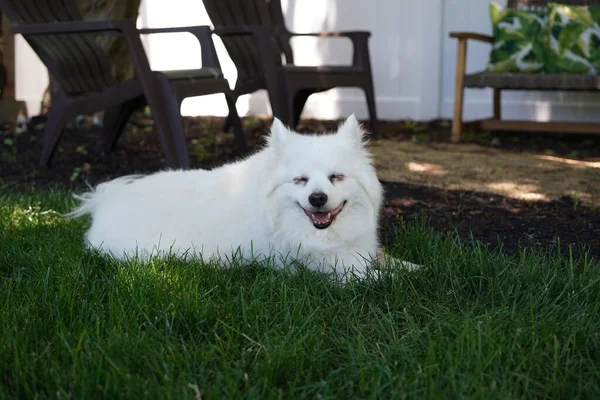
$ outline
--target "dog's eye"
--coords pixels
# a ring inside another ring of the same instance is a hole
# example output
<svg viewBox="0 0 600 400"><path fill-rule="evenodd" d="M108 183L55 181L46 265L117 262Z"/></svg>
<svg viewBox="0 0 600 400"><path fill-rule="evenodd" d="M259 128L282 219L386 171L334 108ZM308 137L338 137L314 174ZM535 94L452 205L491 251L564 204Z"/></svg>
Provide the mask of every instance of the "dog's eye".
<svg viewBox="0 0 600 400"><path fill-rule="evenodd" d="M304 176L300 176L302 177L298 177L294 178L294 183L297 184L306 184L308 182L308 178Z"/></svg>
<svg viewBox="0 0 600 400"><path fill-rule="evenodd" d="M331 174L329 177L329 179L331 183L340 182L344 180L345 176L341 174Z"/></svg>

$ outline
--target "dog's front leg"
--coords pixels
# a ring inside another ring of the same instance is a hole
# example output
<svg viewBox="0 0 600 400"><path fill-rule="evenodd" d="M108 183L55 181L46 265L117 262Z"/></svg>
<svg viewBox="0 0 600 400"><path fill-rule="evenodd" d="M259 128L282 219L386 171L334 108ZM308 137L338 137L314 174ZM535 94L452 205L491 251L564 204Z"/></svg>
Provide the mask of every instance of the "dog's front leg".
<svg viewBox="0 0 600 400"><path fill-rule="evenodd" d="M385 253L383 249L379 248L377 252L377 260L381 263L385 265L391 265L395 266L397 265L409 271L414 271L422 267L421 265L415 264L410 262L397 259Z"/></svg>

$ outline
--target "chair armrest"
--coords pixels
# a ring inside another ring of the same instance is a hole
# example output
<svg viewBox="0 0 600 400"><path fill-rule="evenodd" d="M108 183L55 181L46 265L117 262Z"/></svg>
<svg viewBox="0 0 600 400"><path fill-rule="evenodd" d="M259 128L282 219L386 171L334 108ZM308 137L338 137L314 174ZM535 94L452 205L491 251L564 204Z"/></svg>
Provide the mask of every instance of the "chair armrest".
<svg viewBox="0 0 600 400"><path fill-rule="evenodd" d="M110 33L118 35L124 38L127 47L136 72L136 78L140 82L147 100L150 106L154 110L159 110L163 108L160 84L150 67L147 56L140 38L140 33L137 29L134 21L128 20L105 20L101 21L75 21L29 24L17 25L9 31L14 34L36 35L76 34L89 33L105 34ZM164 118L160 115L155 114L155 118Z"/></svg>
<svg viewBox="0 0 600 400"><path fill-rule="evenodd" d="M221 70L220 64L212 38L212 32L209 26L186 26L184 27L149 28L140 29L137 31L141 34L181 33L189 33L195 36L200 45L202 61L202 67L217 68Z"/></svg>
<svg viewBox="0 0 600 400"><path fill-rule="evenodd" d="M479 33L471 32L452 32L448 35L452 38L462 39L467 40L474 40L489 43L493 43L493 37L489 35Z"/></svg>
<svg viewBox="0 0 600 400"><path fill-rule="evenodd" d="M370 62L368 44L368 40L372 34L368 31L336 31L334 32L325 32L303 33L289 33L290 37L307 37L330 38L347 38L351 40L353 45L353 54L352 65L359 68L370 69Z"/></svg>
<svg viewBox="0 0 600 400"><path fill-rule="evenodd" d="M474 40L491 44L493 43L493 37L489 35L479 33L471 32L464 32L460 31L458 32L452 32L448 35L452 38L458 39L457 53L456 82L462 82L463 77L466 71L467 59L467 45L469 40Z"/></svg>
<svg viewBox="0 0 600 400"><path fill-rule="evenodd" d="M211 31L215 34L226 37L229 36L242 36L253 35L255 32L260 31L270 30L271 29L259 26L239 26L235 27L219 28L215 28Z"/></svg>
<svg viewBox="0 0 600 400"><path fill-rule="evenodd" d="M83 33L120 32L124 30L135 26L134 21L124 20L108 20L106 21L73 21L27 24L21 24L10 29L10 34L35 35L59 34L78 33Z"/></svg>
<svg viewBox="0 0 600 400"><path fill-rule="evenodd" d="M334 31L332 32L324 32L302 33L290 33L291 36L300 36L321 37L348 37L348 38L356 36L364 36L371 37L371 31Z"/></svg>
<svg viewBox="0 0 600 400"><path fill-rule="evenodd" d="M281 84L280 79L280 72L282 64L281 55L276 50L275 42L277 33L273 28L257 25L239 25L241 26L222 28L215 28L211 31L224 39L231 37L240 36L245 37L250 36L256 44L262 77L265 81L268 90L277 90Z"/></svg>
<svg viewBox="0 0 600 400"><path fill-rule="evenodd" d="M241 26L222 28L214 28L211 32L225 38L235 36L251 36L255 39L260 57L266 65L270 65L269 60L280 60L280 55L274 51L273 41L276 36L276 32L273 28L257 25L239 25ZM276 65L281 65L281 61L277 61Z"/></svg>
<svg viewBox="0 0 600 400"><path fill-rule="evenodd" d="M167 33L186 33L186 32L195 34L199 33L203 35L208 33L209 35L212 33L210 27L205 25L200 26L190 26L174 27L152 28L143 28L137 30L142 34Z"/></svg>
<svg viewBox="0 0 600 400"><path fill-rule="evenodd" d="M211 31L209 27L205 26L196 26L167 28L145 29L137 30L134 21L128 20L106 20L102 21L72 21L28 24L24 24L13 27L9 32L13 34L32 35L65 34L90 33L111 33L124 35L128 35L136 33L142 34L163 33L188 32L196 36L201 45L202 59L203 66L221 69L211 37ZM130 42L127 46L131 46Z"/></svg>

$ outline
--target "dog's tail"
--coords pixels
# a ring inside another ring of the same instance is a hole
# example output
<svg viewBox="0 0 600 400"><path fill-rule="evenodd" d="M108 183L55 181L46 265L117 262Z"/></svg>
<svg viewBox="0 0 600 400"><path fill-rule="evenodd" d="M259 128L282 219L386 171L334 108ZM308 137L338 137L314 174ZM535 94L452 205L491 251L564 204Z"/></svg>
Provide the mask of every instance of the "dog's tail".
<svg viewBox="0 0 600 400"><path fill-rule="evenodd" d="M64 217L80 217L88 214L92 214L104 200L115 195L118 190L124 186L131 183L135 180L141 177L141 175L129 175L106 182L100 184L94 189L90 187L91 191L80 194L73 194L73 197L81 203L72 211L64 215Z"/></svg>

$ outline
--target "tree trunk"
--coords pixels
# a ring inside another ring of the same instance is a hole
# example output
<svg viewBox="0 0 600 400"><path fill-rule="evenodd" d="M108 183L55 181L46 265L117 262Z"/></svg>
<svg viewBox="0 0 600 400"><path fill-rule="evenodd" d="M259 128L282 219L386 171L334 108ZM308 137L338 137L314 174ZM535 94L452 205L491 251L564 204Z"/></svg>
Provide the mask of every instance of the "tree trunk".
<svg viewBox="0 0 600 400"><path fill-rule="evenodd" d="M135 21L137 20L141 0L77 0L77 4L85 21L86 20L127 19ZM96 41L110 58L112 67L113 74L117 81L122 81L132 78L135 74L133 63L131 61L128 49L123 38L116 36L106 36L98 35ZM45 115L49 111L53 89L52 79L50 77L50 83L43 96L42 103L41 113Z"/></svg>
<svg viewBox="0 0 600 400"><path fill-rule="evenodd" d="M136 21L139 13L139 8L141 0L78 0L78 5L84 18L88 20L125 19ZM134 67L131 61L128 49L123 38L121 37L98 36L97 41L110 58L113 68L113 73L118 81L125 80L131 78L135 75Z"/></svg>

